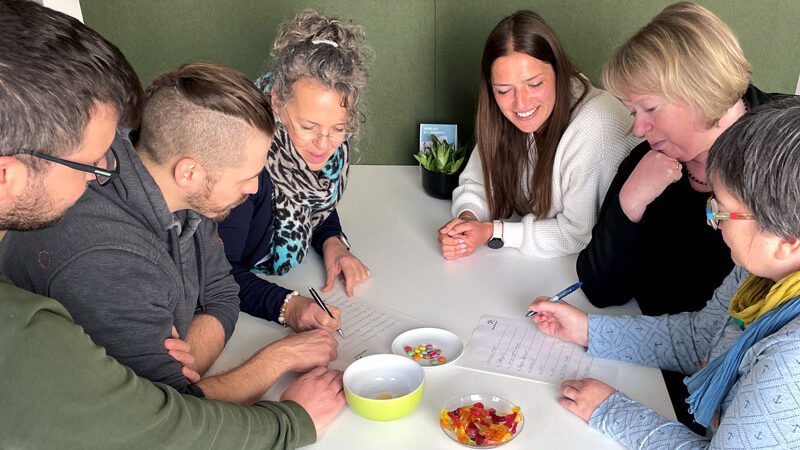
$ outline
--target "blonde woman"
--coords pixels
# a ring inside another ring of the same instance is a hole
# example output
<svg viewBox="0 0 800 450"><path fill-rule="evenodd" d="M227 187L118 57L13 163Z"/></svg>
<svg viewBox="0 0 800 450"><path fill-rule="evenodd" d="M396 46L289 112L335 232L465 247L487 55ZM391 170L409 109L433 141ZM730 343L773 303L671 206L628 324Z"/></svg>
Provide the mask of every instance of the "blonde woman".
<svg viewBox="0 0 800 450"><path fill-rule="evenodd" d="M585 294L594 305L602 307L622 304L635 297L644 314L654 315L699 309L733 266L729 251L718 234L709 229L691 213L703 210L710 189L705 173L708 150L720 134L748 110L778 97L763 93L751 84L751 68L730 28L706 8L689 3L676 3L666 8L647 25L616 50L604 69L603 78L606 89L621 99L634 117L633 134L647 138L621 164L608 192L590 243L578 256L577 270Z"/></svg>
<svg viewBox="0 0 800 450"><path fill-rule="evenodd" d="M709 428L696 433L681 424L669 420L604 383L595 379L567 380L562 383L560 404L589 423L592 427L630 449L796 449L800 434L797 417L800 350L800 202L800 98L770 103L747 114L721 134L708 153L708 166L703 179L710 181L714 191L706 194L708 208L687 213L716 233L729 245L736 266L709 298L703 311L653 317L637 316L589 315L565 303L554 303L541 296L530 307L539 313L532 318L543 332L587 347L595 356L679 371L684 374L691 393L686 400L698 423Z"/></svg>
<svg viewBox="0 0 800 450"><path fill-rule="evenodd" d="M709 228L701 218L711 189L706 176L706 161L709 149L719 135L747 111L776 97L762 92L751 84L751 68L730 28L706 8L689 3L676 3L668 7L614 52L603 73L604 84L609 91L621 99L634 117L633 134L647 138L621 164L605 198L591 241L578 257L577 272L584 292L592 304L601 307L624 304L634 297L645 315L658 315L700 310L733 267L729 249L720 234ZM686 393L681 374L665 371L664 375L679 419L691 425L684 400Z"/></svg>

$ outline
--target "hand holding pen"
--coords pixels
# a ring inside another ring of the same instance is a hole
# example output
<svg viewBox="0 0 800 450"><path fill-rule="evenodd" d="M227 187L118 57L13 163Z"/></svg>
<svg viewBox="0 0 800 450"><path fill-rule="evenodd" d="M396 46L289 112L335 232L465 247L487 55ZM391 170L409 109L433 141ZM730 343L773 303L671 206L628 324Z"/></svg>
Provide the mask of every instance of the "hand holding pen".
<svg viewBox="0 0 800 450"><path fill-rule="evenodd" d="M582 286L583 282L577 282L558 293L548 298L549 302L558 302L562 299ZM534 310L529 310L525 315L526 318L534 315L538 312Z"/></svg>
<svg viewBox="0 0 800 450"><path fill-rule="evenodd" d="M539 297L529 306L530 310L525 317L532 317L533 322L537 324L540 331L567 341L585 346L589 346L588 325L588 315L574 306L560 302L562 298L580 287L580 282L551 297Z"/></svg>
<svg viewBox="0 0 800 450"><path fill-rule="evenodd" d="M332 318L334 318L333 314L330 311L327 306L319 295L313 287L308 287L309 291L312 297L317 304L321 308ZM346 337L340 327L339 329L336 330L342 338Z"/></svg>

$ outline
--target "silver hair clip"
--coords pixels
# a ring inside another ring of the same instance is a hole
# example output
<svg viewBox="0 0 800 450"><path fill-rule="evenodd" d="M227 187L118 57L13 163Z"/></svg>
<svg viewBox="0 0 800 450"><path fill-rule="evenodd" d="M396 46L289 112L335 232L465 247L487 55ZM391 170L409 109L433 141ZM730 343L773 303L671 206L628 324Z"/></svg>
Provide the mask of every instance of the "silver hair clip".
<svg viewBox="0 0 800 450"><path fill-rule="evenodd" d="M337 48L340 46L335 42L330 40L324 39L317 39L315 40L310 41L315 45L324 44L330 45Z"/></svg>

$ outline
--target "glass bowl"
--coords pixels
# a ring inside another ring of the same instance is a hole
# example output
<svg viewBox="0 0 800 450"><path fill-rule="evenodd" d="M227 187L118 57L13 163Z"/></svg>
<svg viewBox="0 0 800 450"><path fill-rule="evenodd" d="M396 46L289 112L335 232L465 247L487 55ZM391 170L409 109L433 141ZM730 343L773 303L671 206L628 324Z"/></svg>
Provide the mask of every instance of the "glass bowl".
<svg viewBox="0 0 800 450"><path fill-rule="evenodd" d="M477 402L483 403L485 409L494 408L499 416L511 413L511 408L515 405L509 401L500 397L489 394L470 394L451 399L442 407L446 410L449 411L466 406L470 406ZM517 425L516 431L508 441L492 444L485 444L479 445L461 442L457 439L455 431L442 426L440 421L440 427L446 435L463 446L471 447L490 448L501 446L513 440L522 432L524 425L524 416L521 410L518 414L520 419Z"/></svg>

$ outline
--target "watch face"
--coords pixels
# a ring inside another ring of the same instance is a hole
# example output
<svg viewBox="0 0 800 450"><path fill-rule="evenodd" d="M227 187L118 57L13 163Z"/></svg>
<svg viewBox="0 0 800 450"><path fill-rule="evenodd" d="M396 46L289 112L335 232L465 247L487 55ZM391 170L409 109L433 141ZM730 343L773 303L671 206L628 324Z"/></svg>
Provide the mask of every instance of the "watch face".
<svg viewBox="0 0 800 450"><path fill-rule="evenodd" d="M487 244L489 248L496 249L502 248L504 244L503 240L499 238L491 238L493 239L489 240Z"/></svg>

